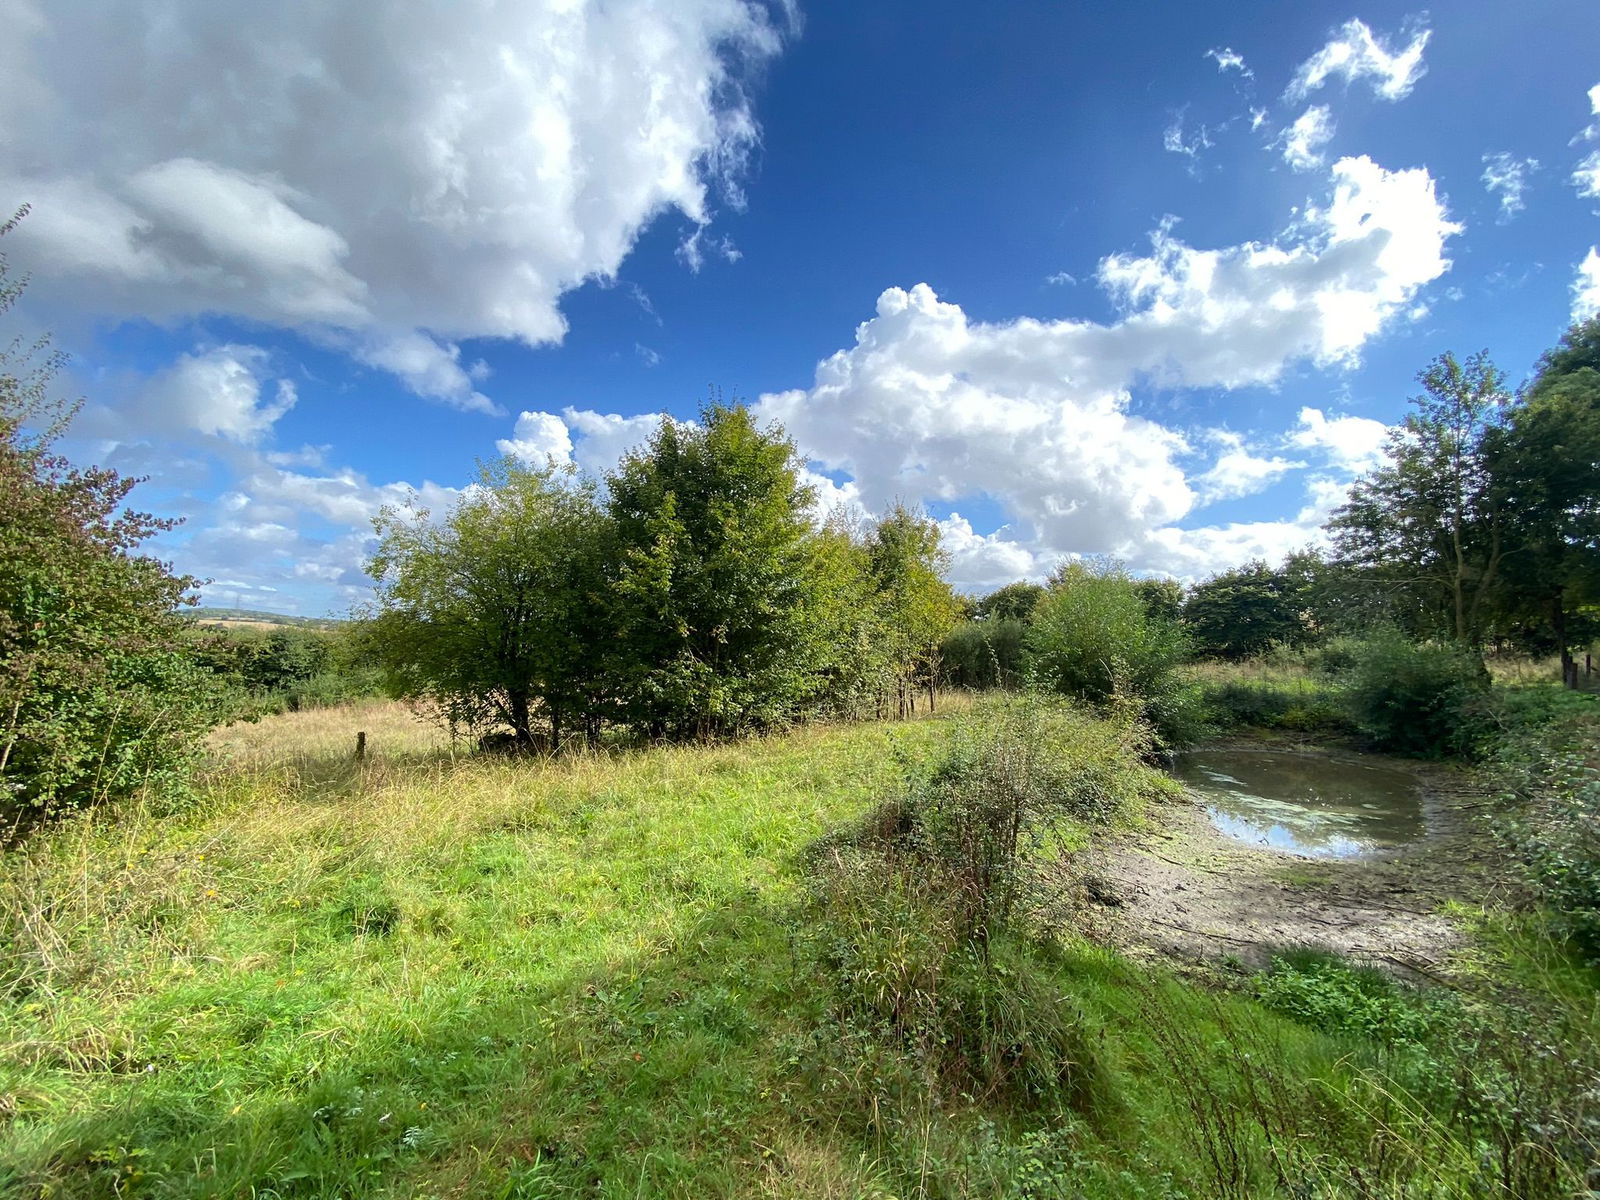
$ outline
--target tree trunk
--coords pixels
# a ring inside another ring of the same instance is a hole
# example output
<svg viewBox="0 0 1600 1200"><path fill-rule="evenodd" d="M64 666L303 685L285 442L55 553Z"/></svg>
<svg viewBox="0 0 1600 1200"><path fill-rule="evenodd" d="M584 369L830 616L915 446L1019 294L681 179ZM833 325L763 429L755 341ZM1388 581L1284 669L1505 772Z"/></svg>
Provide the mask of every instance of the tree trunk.
<svg viewBox="0 0 1600 1200"><path fill-rule="evenodd" d="M1563 590L1558 588L1553 597L1551 614L1552 628L1559 646L1563 686L1575 691L1579 686L1576 662L1571 653L1567 633Z"/></svg>
<svg viewBox="0 0 1600 1200"><path fill-rule="evenodd" d="M514 737L520 748L527 749L532 747L534 740L530 724L530 698L527 691L508 691L508 704L511 723Z"/></svg>

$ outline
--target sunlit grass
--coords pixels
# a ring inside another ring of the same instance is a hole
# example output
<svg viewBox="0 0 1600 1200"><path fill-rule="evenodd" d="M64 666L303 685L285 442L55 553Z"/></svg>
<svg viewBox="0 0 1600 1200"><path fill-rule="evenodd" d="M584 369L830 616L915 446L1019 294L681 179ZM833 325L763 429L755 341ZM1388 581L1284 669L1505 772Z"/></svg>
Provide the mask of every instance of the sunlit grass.
<svg viewBox="0 0 1600 1200"><path fill-rule="evenodd" d="M1079 941L1068 925L1039 942L1005 933L979 995L1049 1005L1074 1052L1063 1077L1083 1081L1061 1096L936 1095L924 1088L925 1063L876 1025L851 1026L837 999L847 984L832 966L870 942L891 968L941 926L938 891L871 871L853 882L846 912L809 865L818 836L854 822L900 789L907 764L927 763L974 701L951 696L936 720L809 726L742 743L617 749L550 760L484 757L398 706L375 702L236 725L212 737L198 806L173 814L135 805L69 820L0 858L0 1197L620 1196L933 1197L1278 1195L1290 1161L1328 1196L1446 1194L1478 1170L1477 1150L1421 1111L1362 1043L1304 1028L1241 996L1200 991ZM1051 728L1055 752L1131 796L1160 790L1119 729L1078 711ZM1345 1186L1380 1142L1397 1164L1377 1191ZM946 987L909 960L901 965L919 989ZM356 732L368 733L366 759L354 760Z"/></svg>
<svg viewBox="0 0 1600 1200"><path fill-rule="evenodd" d="M393 1152L406 1127L422 1129L401 1159L426 1161L442 1150L432 1137L496 1140L478 1125L528 1087L528 1071L572 1010L571 988L690 950L700 922L743 909L768 913L797 887L796 855L821 832L864 811L897 785L900 757L919 755L940 733L940 721L812 727L749 742L527 760L470 755L395 705L365 704L236 726L215 736L200 809L187 816L164 816L136 807L74 819L7 856L0 884L0 1118L1 1160L32 1164L26 1177L74 1187L136 1169L168 1179L186 1157L223 1142L239 1148L184 1194L227 1194L291 1174L301 1154L323 1164L307 1178L341 1179L367 1149L295 1147L317 1135L313 1114L329 1105L365 1109L357 1093L398 1114L355 1137ZM770 932L753 931L741 954L768 955ZM368 731L367 759L353 760L355 731ZM551 1102L560 1109L579 1093L556 1086ZM738 960L703 964L712 975L739 969ZM474 1097L486 1088L497 1097L487 1111Z"/></svg>
<svg viewBox="0 0 1600 1200"><path fill-rule="evenodd" d="M1535 658L1519 655L1504 655L1488 654L1484 661L1493 681L1498 685L1508 687L1561 686L1561 669L1559 657L1553 656ZM1579 687L1589 690L1600 688L1600 658L1593 661L1595 672L1585 674L1585 655L1579 652L1576 656L1579 667Z"/></svg>

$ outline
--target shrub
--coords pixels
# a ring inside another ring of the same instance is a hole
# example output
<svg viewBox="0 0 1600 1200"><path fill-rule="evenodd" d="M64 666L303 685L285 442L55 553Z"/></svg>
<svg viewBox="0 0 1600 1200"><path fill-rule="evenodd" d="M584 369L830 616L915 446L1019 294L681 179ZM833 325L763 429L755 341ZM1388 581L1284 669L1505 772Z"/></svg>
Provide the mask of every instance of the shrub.
<svg viewBox="0 0 1600 1200"><path fill-rule="evenodd" d="M1348 702L1359 732L1377 749L1419 757L1473 757L1480 752L1489 731L1487 699L1489 680L1480 660L1464 649L1436 643L1415 644L1396 634L1371 639L1357 651L1348 675Z"/></svg>
<svg viewBox="0 0 1600 1200"><path fill-rule="evenodd" d="M203 733L215 719L206 678L186 652L183 622L174 609L189 600L190 580L172 575L164 563L136 552L147 539L175 524L122 507L135 482L100 468L78 469L50 449L52 438L63 432L74 411L48 395L56 358L35 366L0 347L0 691L0 823L25 823L56 811L128 795L148 783L179 791ZM0 313L10 306L21 287L7 282L0 256Z"/></svg>
<svg viewBox="0 0 1600 1200"><path fill-rule="evenodd" d="M966 938L987 942L1014 914L1026 888L1029 848L1058 837L1070 822L1101 822L1133 804L1148 783L1147 772L1133 761L1144 740L1141 729L1098 723L1102 743L1110 730L1119 745L1071 742L1090 734L1089 722L1036 696L1024 696L996 706L961 723L944 752L911 776L904 796L881 810L878 827L886 852L946 891L945 905Z"/></svg>
<svg viewBox="0 0 1600 1200"><path fill-rule="evenodd" d="M1207 718L1212 727L1226 730L1244 726L1307 733L1345 734L1353 730L1340 694L1326 682L1312 680L1224 679L1203 686Z"/></svg>
<svg viewBox="0 0 1600 1200"><path fill-rule="evenodd" d="M1305 652L1306 665L1317 671L1330 675L1340 675L1352 669L1366 644L1364 639L1347 635L1342 635L1329 639L1321 645Z"/></svg>
<svg viewBox="0 0 1600 1200"><path fill-rule="evenodd" d="M885 874L881 857L864 847L835 847L823 861L814 883L823 919L806 921L804 934L831 998L829 1023L818 1029L805 1059L821 1077L821 1091L838 1090L837 1101L860 1106L865 1122L881 1130L935 1104L979 1097L1025 1108L1056 1100L1086 1108L1092 1102L1095 1059L1080 1014L1036 960L1042 952L1009 935L980 947L966 937L940 883L904 870Z"/></svg>
<svg viewBox="0 0 1600 1200"><path fill-rule="evenodd" d="M1308 950L1286 952L1273 958L1270 970L1255 981L1255 995L1269 1007L1321 1032L1368 1038L1385 1045L1423 1044L1455 1017L1455 1009L1444 993L1430 993L1404 985L1374 967L1353 965L1330 954Z"/></svg>
<svg viewBox="0 0 1600 1200"><path fill-rule="evenodd" d="M836 1025L826 1031L830 1069L867 1084L874 1122L894 1107L932 1096L1003 1096L1015 1104L1053 1099L1082 1107L1090 1102L1094 1065L1078 1014L1052 983L1044 961L1051 951L1028 941L1029 929L1020 917L1037 879L1032 848L1080 823L1105 820L1156 786L1156 774L1136 761L1137 728L1098 721L1030 694L992 706L959 724L946 751L910 775L903 794L883 804L856 829L818 844L811 874L820 916L805 923L806 938L830 981Z"/></svg>
<svg viewBox="0 0 1600 1200"><path fill-rule="evenodd" d="M940 648L941 672L946 682L955 686L979 689L1007 688L1019 686L1023 679L1023 648L1027 625L1021 620L1002 616L960 624L945 639Z"/></svg>
<svg viewBox="0 0 1600 1200"><path fill-rule="evenodd" d="M1507 837L1523 866L1525 878L1549 912L1555 928L1589 959L1600 965L1600 771L1581 756L1546 745L1538 745L1520 771L1517 786L1527 804L1524 815L1508 824Z"/></svg>
<svg viewBox="0 0 1600 1200"><path fill-rule="evenodd" d="M1036 684L1056 692L1103 704L1119 699L1136 701L1162 740L1171 746L1192 739L1201 732L1202 714L1197 691L1175 671L1188 655L1187 641L1176 623L1150 614L1136 582L1117 564L1072 563L1057 572L1035 610L1025 641L1030 671Z"/></svg>

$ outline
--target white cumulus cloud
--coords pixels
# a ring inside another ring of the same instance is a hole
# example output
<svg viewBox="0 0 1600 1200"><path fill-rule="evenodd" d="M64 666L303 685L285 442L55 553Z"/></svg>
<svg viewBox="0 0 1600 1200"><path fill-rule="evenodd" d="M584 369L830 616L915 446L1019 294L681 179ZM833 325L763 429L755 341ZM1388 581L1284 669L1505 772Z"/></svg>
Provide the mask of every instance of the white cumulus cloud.
<svg viewBox="0 0 1600 1200"><path fill-rule="evenodd" d="M1114 255L1101 263L1100 281L1132 311L1124 320L1093 335L1104 366L1123 379L1131 368L1148 371L1167 381L1195 386L1233 386L1274 381L1287 361L1306 357L1323 366L1353 361L1361 346L1412 301L1419 289L1448 270L1445 243L1462 229L1449 219L1426 169L1388 171L1364 157L1340 159L1331 169L1332 193L1327 202L1308 205L1302 220L1273 243L1250 242L1220 250L1197 250L1173 238L1169 226L1157 232L1151 256Z"/></svg>
<svg viewBox="0 0 1600 1200"><path fill-rule="evenodd" d="M667 417L659 412L625 416L566 407L561 414L525 411L517 419L512 438L498 440L496 444L501 453L511 455L531 464L542 465L553 457L558 463L572 462L596 480L611 472L628 452L648 442Z"/></svg>
<svg viewBox="0 0 1600 1200"><path fill-rule="evenodd" d="M567 424L558 416L552 413L523 411L517 419L512 438L498 440L495 444L502 454L514 457L530 465L541 466L553 459L557 464L571 462L573 445Z"/></svg>
<svg viewBox="0 0 1600 1200"><path fill-rule="evenodd" d="M1299 450L1319 452L1331 466L1354 475L1374 470L1384 459L1384 446L1391 427L1374 419L1346 415L1329 417L1321 409L1306 407L1300 410L1297 425L1288 438L1289 445Z"/></svg>
<svg viewBox="0 0 1600 1200"><path fill-rule="evenodd" d="M1600 199L1600 144L1581 160L1572 177L1573 184L1583 196ZM1600 143L1600 119L1597 119L1575 138L1574 142ZM1592 113L1596 118L1600 118L1600 85L1596 84L1587 92Z"/></svg>
<svg viewBox="0 0 1600 1200"><path fill-rule="evenodd" d="M1583 261L1579 264L1573 286L1573 302L1572 315L1575 322L1600 314L1600 248L1591 247Z"/></svg>
<svg viewBox="0 0 1600 1200"><path fill-rule="evenodd" d="M500 337L537 345L563 337L562 294L586 280L613 277L645 225L674 210L690 225L692 256L737 254L730 241L704 232L718 202L739 206L738 178L759 135L741 79L779 51L784 17L757 0L489 0L469 5L393 0L293 0L268 6L233 0L134 0L114 6L10 2L1 74L0 192L36 210L15 236L17 264L38 268L37 300L53 294L81 312L160 318L214 312L305 330L400 378L420 394L471 409L490 410L456 344L467 337Z"/></svg>
<svg viewBox="0 0 1600 1200"><path fill-rule="evenodd" d="M1020 579L1041 580L1050 573L1055 561L1053 557L1042 557L1009 537L1004 529L984 536L976 533L970 522L957 512L938 522L942 548L950 555L949 578L958 589L973 592L987 592Z"/></svg>
<svg viewBox="0 0 1600 1200"><path fill-rule="evenodd" d="M1460 228L1448 219L1426 170L1388 172L1363 158L1342 160L1331 169L1331 193L1275 241L1201 251L1176 239L1170 224L1157 231L1150 256L1115 255L1102 262L1098 278L1124 309L1116 322L1018 320L1001 323L976 322L926 285L887 289L849 347L820 362L812 387L761 396L757 415L781 422L805 452L825 468L847 475L871 511L897 500L954 503L979 494L1001 505L1012 525L985 540L984 553L1047 562L1068 554L1113 553L1154 569L1176 569L1206 553L1302 544L1315 533L1314 520L1208 532L1180 528L1198 502L1263 486L1297 465L1220 438L1221 454L1192 481L1179 463L1195 453L1189 436L1130 411L1130 388L1143 377L1175 386L1237 387L1272 383L1292 361L1346 364L1388 323L1414 311L1419 290L1447 270L1446 243ZM1323 447L1329 464L1354 465L1368 427L1331 422L1319 413L1302 436L1304 448Z"/></svg>
<svg viewBox="0 0 1600 1200"><path fill-rule="evenodd" d="M147 378L118 404L91 406L74 426L75 436L94 438L109 447L147 441L154 436L214 438L246 447L267 438L276 422L297 403L297 390L292 380L274 377L268 351L252 345L228 344L191 351Z"/></svg>
<svg viewBox="0 0 1600 1200"><path fill-rule="evenodd" d="M1201 504L1243 497L1258 493L1276 482L1290 471L1305 465L1274 455L1261 455L1247 445L1242 435L1221 429L1212 433L1211 438L1220 447L1220 453L1211 467L1196 480Z"/></svg>

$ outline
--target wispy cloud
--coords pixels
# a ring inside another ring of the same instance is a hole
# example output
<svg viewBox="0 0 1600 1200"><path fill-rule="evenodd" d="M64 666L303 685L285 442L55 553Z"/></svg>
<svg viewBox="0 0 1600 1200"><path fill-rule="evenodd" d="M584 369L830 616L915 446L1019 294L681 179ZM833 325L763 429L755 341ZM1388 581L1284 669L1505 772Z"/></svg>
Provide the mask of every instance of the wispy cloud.
<svg viewBox="0 0 1600 1200"><path fill-rule="evenodd" d="M1374 34L1364 22L1354 18L1344 24L1319 51L1299 67L1285 94L1287 100L1296 103L1337 75L1348 84L1360 80L1369 80L1376 94L1385 100L1396 101L1407 96L1426 71L1422 56L1431 37L1431 29L1413 28L1405 45L1399 46L1388 39Z"/></svg>
<svg viewBox="0 0 1600 1200"><path fill-rule="evenodd" d="M1528 183L1528 176L1540 167L1535 158L1518 158L1508 152L1503 151L1482 156L1484 167L1481 179L1487 190L1498 199L1500 207L1500 222L1507 222L1526 207L1524 196Z"/></svg>

